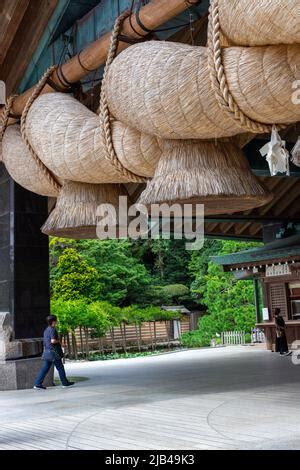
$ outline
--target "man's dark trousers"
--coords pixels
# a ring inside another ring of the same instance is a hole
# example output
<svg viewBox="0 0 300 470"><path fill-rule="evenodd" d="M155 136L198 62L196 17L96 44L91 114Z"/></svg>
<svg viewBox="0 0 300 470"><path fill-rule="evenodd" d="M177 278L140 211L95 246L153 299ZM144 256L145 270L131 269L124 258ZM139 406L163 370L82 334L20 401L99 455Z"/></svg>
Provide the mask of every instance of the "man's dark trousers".
<svg viewBox="0 0 300 470"><path fill-rule="evenodd" d="M68 384L68 380L67 380L65 371L64 366L61 359L57 358L51 361L47 360L43 360L43 365L35 381L34 386L38 386L42 385L44 380L52 365L54 365L56 368L58 372L62 385L66 385Z"/></svg>

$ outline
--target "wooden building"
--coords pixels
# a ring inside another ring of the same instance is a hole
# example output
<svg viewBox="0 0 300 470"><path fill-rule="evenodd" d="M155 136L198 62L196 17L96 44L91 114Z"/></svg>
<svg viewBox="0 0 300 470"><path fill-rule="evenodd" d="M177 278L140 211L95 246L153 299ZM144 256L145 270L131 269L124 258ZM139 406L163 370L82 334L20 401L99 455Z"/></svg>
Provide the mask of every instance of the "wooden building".
<svg viewBox="0 0 300 470"><path fill-rule="evenodd" d="M213 258L216 263L223 265L225 271L231 271L237 279L253 279L255 287L255 297L257 322L256 327L264 330L268 349L274 351L276 336L274 318L274 309L279 307L286 324L287 339L290 348L296 349L297 345L294 341L300 341L300 234L296 234L285 238L277 239L261 247L246 251Z"/></svg>

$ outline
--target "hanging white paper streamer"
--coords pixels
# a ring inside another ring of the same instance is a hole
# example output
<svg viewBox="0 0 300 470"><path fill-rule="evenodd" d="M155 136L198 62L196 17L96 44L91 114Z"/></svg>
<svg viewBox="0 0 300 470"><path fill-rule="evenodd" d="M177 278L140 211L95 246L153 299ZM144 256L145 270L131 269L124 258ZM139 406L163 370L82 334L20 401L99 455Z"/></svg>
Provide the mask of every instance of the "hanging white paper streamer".
<svg viewBox="0 0 300 470"><path fill-rule="evenodd" d="M291 159L294 164L295 165L300 167L300 137L298 137L298 140L291 153L292 157L292 159Z"/></svg>
<svg viewBox="0 0 300 470"><path fill-rule="evenodd" d="M275 126L273 126L270 142L263 146L260 150L261 155L266 158L269 166L271 175L274 176L279 173L283 173L289 176L290 175L289 166L289 153L285 146L286 142L282 140Z"/></svg>

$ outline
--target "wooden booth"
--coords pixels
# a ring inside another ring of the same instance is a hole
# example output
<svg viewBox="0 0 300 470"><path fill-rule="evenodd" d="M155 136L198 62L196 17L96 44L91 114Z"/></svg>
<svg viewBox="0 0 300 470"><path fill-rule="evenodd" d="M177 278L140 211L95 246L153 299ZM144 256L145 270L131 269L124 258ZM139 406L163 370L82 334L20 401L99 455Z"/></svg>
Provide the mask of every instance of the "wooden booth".
<svg viewBox="0 0 300 470"><path fill-rule="evenodd" d="M255 287L255 299L257 319L257 327L264 330L268 349L274 351L276 338L274 318L274 309L279 307L286 324L287 340L291 349L296 349L297 345L294 341L300 341L300 235L295 235L290 237L274 241L262 247L238 253L212 258L217 263L223 265L224 271L232 271L235 277L240 280L253 279Z"/></svg>

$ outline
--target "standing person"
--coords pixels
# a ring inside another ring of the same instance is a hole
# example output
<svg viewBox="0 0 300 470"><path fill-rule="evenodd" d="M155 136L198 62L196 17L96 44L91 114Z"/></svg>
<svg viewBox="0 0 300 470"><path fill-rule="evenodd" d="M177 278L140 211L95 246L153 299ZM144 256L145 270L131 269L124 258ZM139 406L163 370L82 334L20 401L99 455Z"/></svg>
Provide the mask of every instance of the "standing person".
<svg viewBox="0 0 300 470"><path fill-rule="evenodd" d="M61 382L64 387L68 387L74 385L74 382L71 382L67 379L63 363L62 361L63 353L56 328L57 321L57 317L55 315L51 315L46 318L48 325L44 332L43 338L44 348L42 358L44 362L40 371L38 374L34 383L34 389L47 389L43 386L43 382L47 374L51 368L53 364L56 368L59 374Z"/></svg>
<svg viewBox="0 0 300 470"><path fill-rule="evenodd" d="M276 308L274 311L275 324L276 328L276 352L279 352L281 356L289 354L288 345L287 343L285 322L283 318L280 314L281 311L280 308Z"/></svg>

